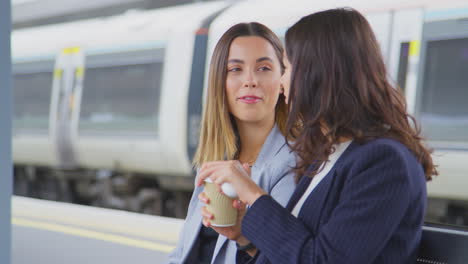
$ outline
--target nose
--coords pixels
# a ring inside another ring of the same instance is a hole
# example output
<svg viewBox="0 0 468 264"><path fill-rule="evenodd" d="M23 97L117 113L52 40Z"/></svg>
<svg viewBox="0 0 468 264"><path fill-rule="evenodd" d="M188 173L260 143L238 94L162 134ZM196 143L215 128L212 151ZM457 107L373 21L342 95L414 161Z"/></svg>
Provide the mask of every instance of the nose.
<svg viewBox="0 0 468 264"><path fill-rule="evenodd" d="M256 88L258 85L257 80L254 73L248 73L246 77L246 79L244 83L244 87L247 88Z"/></svg>

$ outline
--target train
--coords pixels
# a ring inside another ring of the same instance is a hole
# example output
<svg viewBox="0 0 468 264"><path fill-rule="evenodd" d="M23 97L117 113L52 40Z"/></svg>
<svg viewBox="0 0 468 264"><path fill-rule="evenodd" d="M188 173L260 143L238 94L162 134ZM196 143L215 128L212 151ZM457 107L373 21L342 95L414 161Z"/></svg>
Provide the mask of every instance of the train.
<svg viewBox="0 0 468 264"><path fill-rule="evenodd" d="M406 95L408 111L416 117L429 146L434 149L433 156L440 173L428 186L429 203L427 219L437 221L468 224L468 86L468 0L417 0L413 1L383 0L377 2L368 0L330 1L299 0L291 1L251 0L247 1L209 1L151 10L130 10L120 15L21 29L12 32L12 46L14 93L13 152L15 183L15 194L54 200L61 200L146 213L183 218L194 186L195 174L191 162L197 146L210 58L217 41L228 28L236 23L256 21L268 25L282 40L288 27L307 14L334 7L352 7L363 13L370 23L377 37L391 80Z"/></svg>

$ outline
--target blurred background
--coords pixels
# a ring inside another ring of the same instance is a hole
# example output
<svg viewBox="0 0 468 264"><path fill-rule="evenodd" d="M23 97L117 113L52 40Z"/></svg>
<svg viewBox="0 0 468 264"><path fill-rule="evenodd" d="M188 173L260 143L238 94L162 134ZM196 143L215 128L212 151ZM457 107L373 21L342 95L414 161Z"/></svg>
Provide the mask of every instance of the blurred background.
<svg viewBox="0 0 468 264"><path fill-rule="evenodd" d="M12 0L12 38L14 111L13 135L14 195L184 219L194 182L191 160L197 145L208 63L215 43L227 28L238 22L258 21L270 27L282 38L286 29L302 16L322 9L340 6L352 6L365 14L377 35L392 80L405 94L410 112L415 115L429 144L434 150L434 158L441 174L428 184L429 202L426 221L468 226L468 1L387 1L261 1L117 0L82 1L46 0Z"/></svg>
<svg viewBox="0 0 468 264"><path fill-rule="evenodd" d="M290 0L203 1L175 0L12 0L12 32L13 126L14 196L12 200L12 255L14 264L33 263L128 263L136 260L140 263L163 263L176 244L194 185L195 175L191 163L197 145L209 62L215 44L223 33L235 23L257 21L268 26L282 39L288 27L305 15L328 8L348 6L355 8L364 14L372 26L380 45L390 78L406 97L408 111L415 116L433 153L440 175L428 183L428 206L425 220L466 229L468 222L468 0L409 0Z"/></svg>
<svg viewBox="0 0 468 264"><path fill-rule="evenodd" d="M193 3L209 2L214 0L101 0L97 1L85 0L79 1L65 0L11 0L12 6L13 29L60 23L69 22L79 20L116 15L120 14L129 10L147 10L174 6ZM231 0L228 2L233 2L237 0Z"/></svg>

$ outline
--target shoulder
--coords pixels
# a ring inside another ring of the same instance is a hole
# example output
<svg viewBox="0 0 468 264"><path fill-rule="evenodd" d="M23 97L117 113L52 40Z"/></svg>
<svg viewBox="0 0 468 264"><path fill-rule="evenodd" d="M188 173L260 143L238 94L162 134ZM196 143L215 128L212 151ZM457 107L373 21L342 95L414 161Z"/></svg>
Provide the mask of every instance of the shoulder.
<svg viewBox="0 0 468 264"><path fill-rule="evenodd" d="M355 142L350 145L349 151L346 155L345 159L355 162L364 161L375 161L383 158L387 159L391 158L395 159L408 160L416 160L414 156L411 152L406 146L399 142L392 139L382 138L369 141L362 144Z"/></svg>
<svg viewBox="0 0 468 264"><path fill-rule="evenodd" d="M263 177L268 179L268 185L271 190L276 186L282 186L287 189L295 187L294 173L293 168L296 166L297 156L289 147L285 142L284 144L273 157L264 164L262 171ZM282 184L278 183L282 182Z"/></svg>
<svg viewBox="0 0 468 264"><path fill-rule="evenodd" d="M289 147L285 142L283 137L282 145L277 148L270 150L270 152L262 158L261 162L257 163L252 169L253 178L256 180L257 184L270 193L274 187L281 181L285 180L289 183L288 179L291 178L290 182L293 187L294 183L294 177L290 175L292 175L292 170L296 165L296 157L295 153L291 151Z"/></svg>
<svg viewBox="0 0 468 264"><path fill-rule="evenodd" d="M419 178L424 179L424 173L421 165L411 151L403 144L395 140L382 138L369 141L365 143L361 144L353 142L343 156L343 160L340 163L339 169L345 174L355 175L367 172L371 172L375 175L377 174L382 176L393 178L400 178L405 181L412 181L412 178ZM378 179L382 177L371 177L374 179ZM419 177L412 177L417 175Z"/></svg>
<svg viewBox="0 0 468 264"><path fill-rule="evenodd" d="M284 180L288 180L291 173L296 164L296 155L289 147L284 136L275 125L263 146L260 154L252 169L252 176L259 186L269 192L280 182L284 182ZM294 183L294 180L291 176L291 187ZM288 183L283 185L290 185Z"/></svg>
<svg viewBox="0 0 468 264"><path fill-rule="evenodd" d="M288 145L283 141L283 143L271 157L265 163L263 167L263 170L267 170L274 173L275 172L282 172L286 170L288 170L296 166L297 157L296 153L292 151Z"/></svg>
<svg viewBox="0 0 468 264"><path fill-rule="evenodd" d="M291 150L291 149L286 142L283 142L283 143L278 150L274 156L272 160L279 161L283 161L287 163L291 163L291 161L296 161L297 157L296 153Z"/></svg>
<svg viewBox="0 0 468 264"><path fill-rule="evenodd" d="M288 145L285 137L279 130L275 125L269 137L262 148L262 152L259 157L259 163L262 170L268 169L276 171L279 169L286 167L294 167L296 162L296 154L292 151Z"/></svg>

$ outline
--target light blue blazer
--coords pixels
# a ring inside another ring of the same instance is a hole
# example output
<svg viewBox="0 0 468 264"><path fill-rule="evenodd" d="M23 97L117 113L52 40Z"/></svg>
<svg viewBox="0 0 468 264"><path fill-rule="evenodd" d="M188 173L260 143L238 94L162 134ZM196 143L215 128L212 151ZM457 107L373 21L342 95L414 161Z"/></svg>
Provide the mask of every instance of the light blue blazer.
<svg viewBox="0 0 468 264"><path fill-rule="evenodd" d="M294 175L290 169L296 165L296 158L295 154L291 152L285 141L284 137L275 125L267 138L255 163L252 168L251 175L252 179L264 190L270 194L279 204L285 207L295 188ZM203 191L203 187L196 187L194 191L190 202L186 219L181 232L177 246L174 251L170 253L168 263L171 264L182 264L187 258L199 234L202 223L201 208L205 205L198 200L198 195ZM236 263L236 256L237 250L236 243L221 235L219 235L215 248L211 264L223 264Z"/></svg>

